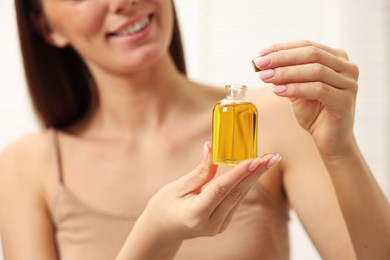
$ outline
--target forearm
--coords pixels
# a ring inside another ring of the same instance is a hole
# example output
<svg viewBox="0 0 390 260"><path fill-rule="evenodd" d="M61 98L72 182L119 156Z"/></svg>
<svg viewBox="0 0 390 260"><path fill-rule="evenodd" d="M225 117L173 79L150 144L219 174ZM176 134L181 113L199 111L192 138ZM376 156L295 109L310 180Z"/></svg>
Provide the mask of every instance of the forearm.
<svg viewBox="0 0 390 260"><path fill-rule="evenodd" d="M388 259L390 252L390 205L363 158L355 142L352 142L350 146L343 155L335 157L323 157L326 166L331 176L335 188L336 194L340 204L358 259Z"/></svg>
<svg viewBox="0 0 390 260"><path fill-rule="evenodd" d="M136 223L133 229L123 246L121 250L115 260L172 260L180 247L182 241L179 240L165 239L158 234L149 224L148 226L147 220L141 219Z"/></svg>

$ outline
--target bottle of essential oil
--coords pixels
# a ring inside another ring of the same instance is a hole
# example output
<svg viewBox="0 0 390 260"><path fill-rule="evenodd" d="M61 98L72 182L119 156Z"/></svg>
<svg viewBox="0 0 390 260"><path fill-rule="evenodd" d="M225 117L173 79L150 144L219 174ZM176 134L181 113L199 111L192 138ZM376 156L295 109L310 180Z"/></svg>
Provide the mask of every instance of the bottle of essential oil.
<svg viewBox="0 0 390 260"><path fill-rule="evenodd" d="M227 93L226 97L214 106L213 115L213 136L212 141L213 145L212 154L212 163L218 165L236 165L243 160L257 157L257 126L258 114L257 109L254 104L247 99L245 93L247 89L245 85L233 84L235 85L227 85L226 88Z"/></svg>

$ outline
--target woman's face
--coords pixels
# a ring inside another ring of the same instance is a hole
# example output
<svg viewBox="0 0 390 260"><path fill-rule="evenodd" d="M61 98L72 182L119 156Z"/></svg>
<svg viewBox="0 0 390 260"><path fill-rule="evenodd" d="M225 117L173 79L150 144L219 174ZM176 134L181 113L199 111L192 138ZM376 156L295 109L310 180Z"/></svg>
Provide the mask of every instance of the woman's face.
<svg viewBox="0 0 390 260"><path fill-rule="evenodd" d="M48 34L51 44L60 47L71 45L85 61L87 65L94 66L107 71L127 73L144 67L153 62L167 53L173 29L173 13L171 0L41 0L46 20L50 29Z"/></svg>

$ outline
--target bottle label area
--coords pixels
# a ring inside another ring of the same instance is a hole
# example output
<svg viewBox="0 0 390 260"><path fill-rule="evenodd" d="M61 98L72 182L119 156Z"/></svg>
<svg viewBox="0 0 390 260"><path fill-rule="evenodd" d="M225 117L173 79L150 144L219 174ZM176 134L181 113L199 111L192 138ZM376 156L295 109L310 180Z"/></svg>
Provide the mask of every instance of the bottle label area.
<svg viewBox="0 0 390 260"><path fill-rule="evenodd" d="M258 117L256 108L251 102L233 103L229 103L221 102L215 105L213 113L213 149L212 160L215 165L236 165L244 160L257 157L257 123Z"/></svg>

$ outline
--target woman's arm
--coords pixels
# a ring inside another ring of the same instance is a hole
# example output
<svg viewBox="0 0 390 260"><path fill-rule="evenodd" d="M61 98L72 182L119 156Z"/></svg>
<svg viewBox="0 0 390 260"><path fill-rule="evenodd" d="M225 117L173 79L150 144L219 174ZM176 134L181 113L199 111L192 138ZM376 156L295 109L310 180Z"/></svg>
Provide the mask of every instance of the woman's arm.
<svg viewBox="0 0 390 260"><path fill-rule="evenodd" d="M257 58L257 66L264 71L259 72L259 76L263 81L275 84L273 91L279 96L289 98L297 121L311 136L322 160L328 172L349 231L355 250L358 259L387 259L390 254L390 211L389 204L363 159L357 147L353 132L354 114L357 90L358 68L348 61L348 57L344 51L332 48L316 43L305 41L294 42L274 45L260 52L261 58Z"/></svg>
<svg viewBox="0 0 390 260"><path fill-rule="evenodd" d="M267 124L266 138L276 141L277 146L272 148L280 153L283 159L278 166L282 173L282 183L289 205L294 211L318 252L322 259L355 259L354 249L341 211L338 202L330 176L315 145L311 136L297 123L289 101L285 99L275 96L269 88L268 91L261 91L262 96L266 96L267 103L262 103L261 113L263 125Z"/></svg>
<svg viewBox="0 0 390 260"><path fill-rule="evenodd" d="M54 236L54 232L50 216L45 199L46 195L40 178L44 169L40 166L42 161L50 160L50 158L42 157L38 150L41 143L34 140L33 142L23 139L7 147L2 153L0 159L0 228L3 247L4 259L16 260L20 259L53 260L57 259L57 255Z"/></svg>
<svg viewBox="0 0 390 260"><path fill-rule="evenodd" d="M390 208L388 200L380 188L362 156L356 142L351 142L349 149L345 149L345 154L341 154L335 157L323 156L325 164L331 176L342 211L347 224L348 229L351 235L358 259L389 259L390 255Z"/></svg>

